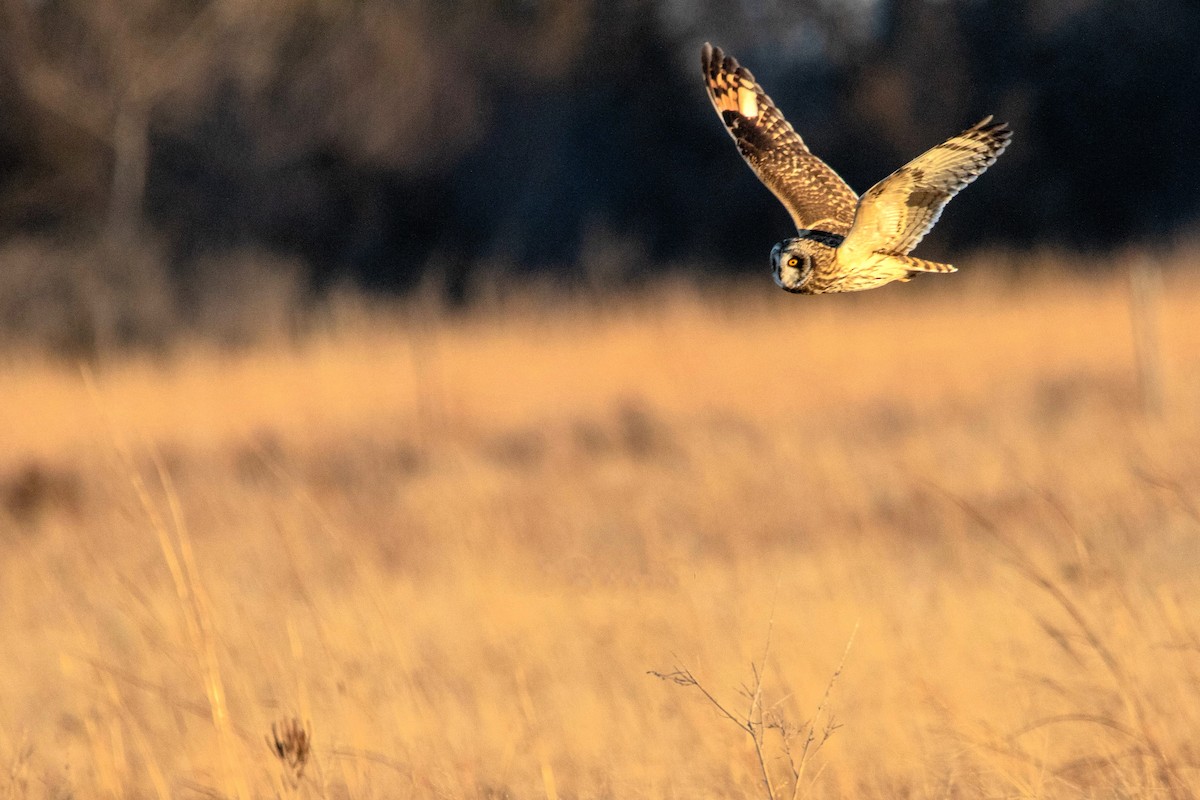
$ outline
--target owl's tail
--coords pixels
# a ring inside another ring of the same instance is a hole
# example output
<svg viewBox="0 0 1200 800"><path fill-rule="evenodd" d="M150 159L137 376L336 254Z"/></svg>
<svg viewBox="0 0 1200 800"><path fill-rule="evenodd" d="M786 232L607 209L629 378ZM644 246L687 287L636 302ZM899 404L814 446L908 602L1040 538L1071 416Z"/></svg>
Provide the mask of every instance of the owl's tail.
<svg viewBox="0 0 1200 800"><path fill-rule="evenodd" d="M892 261L910 272L952 273L958 271L953 265L929 261L911 256L891 253L886 253L888 260Z"/></svg>
<svg viewBox="0 0 1200 800"><path fill-rule="evenodd" d="M941 273L951 273L957 271L955 267L949 264L929 261L907 255L876 250L873 270L882 280L871 285L877 285L881 282L896 280L906 282L911 279L914 274L922 272Z"/></svg>

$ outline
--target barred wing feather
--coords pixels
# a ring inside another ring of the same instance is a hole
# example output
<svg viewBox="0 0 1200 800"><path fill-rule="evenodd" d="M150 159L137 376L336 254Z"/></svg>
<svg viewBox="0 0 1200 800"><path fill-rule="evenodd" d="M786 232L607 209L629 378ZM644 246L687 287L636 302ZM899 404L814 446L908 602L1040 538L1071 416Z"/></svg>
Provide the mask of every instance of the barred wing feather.
<svg viewBox="0 0 1200 800"><path fill-rule="evenodd" d="M748 70L718 48L705 44L700 57L710 99L743 157L759 178L786 207L798 229L818 229L845 236L852 226L858 197L838 174L812 153Z"/></svg>
<svg viewBox="0 0 1200 800"><path fill-rule="evenodd" d="M862 196L853 225L840 249L839 259L851 263L875 253L906 255L918 244L938 220L948 201L986 170L1006 148L1011 137L1007 124L993 122L991 115L962 133L931 149L877 184Z"/></svg>

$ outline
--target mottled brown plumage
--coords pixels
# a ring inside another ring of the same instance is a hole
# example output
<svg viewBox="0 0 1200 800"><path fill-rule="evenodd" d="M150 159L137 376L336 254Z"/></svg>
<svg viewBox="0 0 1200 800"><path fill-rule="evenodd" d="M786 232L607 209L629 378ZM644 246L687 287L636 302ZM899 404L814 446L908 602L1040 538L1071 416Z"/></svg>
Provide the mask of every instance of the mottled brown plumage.
<svg viewBox="0 0 1200 800"><path fill-rule="evenodd" d="M954 272L954 266L919 259L908 255L938 220L948 201L987 169L1005 149L1012 135L1005 124L987 119L928 151L874 186L860 199L832 169L813 154L745 67L708 43L702 48L701 63L711 101L747 163L790 212L799 234L776 245L771 254L775 281L787 291L810 294L864 290L909 277L916 272Z"/></svg>
<svg viewBox="0 0 1200 800"><path fill-rule="evenodd" d="M838 174L810 151L799 135L757 83L750 71L719 49L706 44L702 51L702 65L710 98L744 158L760 179L786 207L798 229L819 229L842 235L847 234L853 223L858 197Z"/></svg>

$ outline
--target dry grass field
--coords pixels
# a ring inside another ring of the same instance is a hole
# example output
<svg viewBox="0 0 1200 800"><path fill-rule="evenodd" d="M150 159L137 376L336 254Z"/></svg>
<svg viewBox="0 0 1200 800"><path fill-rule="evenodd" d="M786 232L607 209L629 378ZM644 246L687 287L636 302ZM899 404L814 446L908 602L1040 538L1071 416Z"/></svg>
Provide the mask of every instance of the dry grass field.
<svg viewBox="0 0 1200 800"><path fill-rule="evenodd" d="M1169 270L1158 323L1164 397L1160 414L1143 412L1125 278L1042 277L1004 284L962 275L846 297L792 298L764 282L702 290L668 286L619 302L509 302L458 317L406 308L335 313L303 339L223 353L196 343L166 355L113 357L86 368L8 352L0 370L0 798L765 798L764 767L778 798L1191 797L1200 790L1200 279Z"/></svg>

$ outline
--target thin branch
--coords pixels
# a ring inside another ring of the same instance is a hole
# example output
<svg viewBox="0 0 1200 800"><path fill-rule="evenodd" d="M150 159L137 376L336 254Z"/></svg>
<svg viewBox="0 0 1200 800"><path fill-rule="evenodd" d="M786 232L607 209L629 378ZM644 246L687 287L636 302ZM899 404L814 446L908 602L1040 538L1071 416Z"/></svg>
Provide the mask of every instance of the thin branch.
<svg viewBox="0 0 1200 800"><path fill-rule="evenodd" d="M669 673L662 673L655 671L648 671L648 674L663 680L667 680L682 686L693 687L699 690L704 696L721 714L743 730L752 734L752 730L748 725L725 708L694 676L688 668L677 668Z"/></svg>
<svg viewBox="0 0 1200 800"><path fill-rule="evenodd" d="M800 728L787 722L776 710L790 695L766 708L764 701L765 669L770 657L773 628L772 614L760 662L750 662L752 682L741 687L741 693L750 701L745 717L738 716L729 710L710 692L703 686L687 667L678 667L667 673L648 671L649 675L686 687L695 687L718 712L750 736L760 771L763 786L769 800L776 800L776 788L770 773L765 732L772 729L779 732L783 750L792 772L793 781L792 800L797 800L806 765L840 726L827 711L828 703L834 687L843 670L859 628L857 622L813 717ZM791 744L802 732L807 736L798 759L793 753ZM818 729L822 715L826 716L825 724Z"/></svg>
<svg viewBox="0 0 1200 800"><path fill-rule="evenodd" d="M798 796L802 778L811 756L821 749L838 727L830 716L822 736L815 749L812 748L816 735L816 725L821 715L825 711L833 689L842 672L860 627L860 622L856 622L855 626L848 640L842 656L826 687L823 695L808 727L808 732L801 752L799 764L792 762L789 751L789 762L791 762L793 774L793 788L791 799L795 800Z"/></svg>

